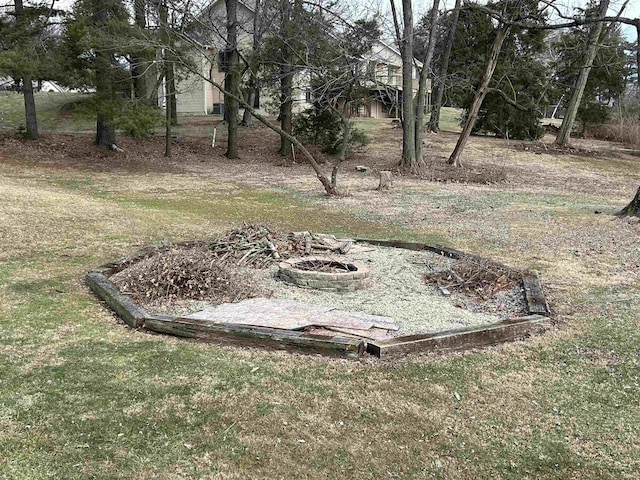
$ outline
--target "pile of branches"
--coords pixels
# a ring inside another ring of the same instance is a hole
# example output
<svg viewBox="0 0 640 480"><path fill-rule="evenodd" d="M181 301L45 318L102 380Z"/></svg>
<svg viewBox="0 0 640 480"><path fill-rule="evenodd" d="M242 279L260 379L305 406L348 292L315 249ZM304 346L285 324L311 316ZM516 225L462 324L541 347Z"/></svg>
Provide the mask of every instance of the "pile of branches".
<svg viewBox="0 0 640 480"><path fill-rule="evenodd" d="M166 247L155 252L114 275L110 278L121 290L133 296L136 300L150 302L161 300L205 300L214 304L233 302L260 295L260 289L248 274L240 272L233 266L220 261L204 244L192 247Z"/></svg>
<svg viewBox="0 0 640 480"><path fill-rule="evenodd" d="M495 297L496 293L515 287L521 281L521 277L516 272L494 263L467 257L460 258L448 269L428 273L424 275L424 280L429 284L437 286L443 294L448 295L453 291L485 301Z"/></svg>
<svg viewBox="0 0 640 480"><path fill-rule="evenodd" d="M287 234L279 232L261 224L244 224L242 227L230 230L216 237L210 242L209 247L215 257L222 261L231 262L243 266L250 266L256 268L265 268L273 263L296 255L300 256L331 252L338 253L346 253L350 248L351 242L338 243L332 236L314 234L309 232L295 232Z"/></svg>

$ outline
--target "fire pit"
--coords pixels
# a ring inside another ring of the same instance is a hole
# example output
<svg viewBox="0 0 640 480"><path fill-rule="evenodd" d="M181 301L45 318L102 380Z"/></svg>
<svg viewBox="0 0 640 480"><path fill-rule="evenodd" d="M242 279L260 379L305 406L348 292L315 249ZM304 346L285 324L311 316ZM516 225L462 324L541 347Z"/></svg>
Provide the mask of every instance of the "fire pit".
<svg viewBox="0 0 640 480"><path fill-rule="evenodd" d="M305 257L284 261L279 264L278 276L283 281L300 287L331 291L352 291L366 287L366 280L370 274L369 269L359 262L346 262L325 257Z"/></svg>

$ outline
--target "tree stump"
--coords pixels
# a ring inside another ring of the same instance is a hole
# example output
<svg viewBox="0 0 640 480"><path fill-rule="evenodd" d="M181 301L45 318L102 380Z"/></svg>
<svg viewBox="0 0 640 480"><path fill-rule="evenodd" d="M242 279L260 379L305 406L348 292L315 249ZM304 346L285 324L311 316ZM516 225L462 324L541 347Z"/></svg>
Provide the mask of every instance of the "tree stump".
<svg viewBox="0 0 640 480"><path fill-rule="evenodd" d="M632 201L619 212L618 211L617 216L622 217L629 217L633 216L640 217L640 187L639 187Z"/></svg>
<svg viewBox="0 0 640 480"><path fill-rule="evenodd" d="M378 191L388 190L391 188L392 182L392 172L390 171L381 171L380 174L379 185L377 188Z"/></svg>

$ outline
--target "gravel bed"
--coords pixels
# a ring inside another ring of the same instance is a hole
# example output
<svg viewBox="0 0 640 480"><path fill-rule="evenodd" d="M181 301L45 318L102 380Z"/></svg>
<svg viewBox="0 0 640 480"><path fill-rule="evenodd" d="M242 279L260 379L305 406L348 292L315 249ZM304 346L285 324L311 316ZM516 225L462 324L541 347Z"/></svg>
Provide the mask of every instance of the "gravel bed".
<svg viewBox="0 0 640 480"><path fill-rule="evenodd" d="M439 331L491 323L522 313L524 309L524 299L522 289L516 288L499 293L495 298L484 302L479 302L455 294L445 298L436 288L425 283L421 276L428 271L448 268L452 260L431 252L417 252L403 249L359 244L353 253L335 256L336 260L361 261L370 269L371 275L368 288L349 292L332 292L307 289L291 285L276 279L277 266L259 272L263 288L272 291L272 298L294 300L300 302L333 307L337 309L392 317L400 327L396 335L406 335Z"/></svg>

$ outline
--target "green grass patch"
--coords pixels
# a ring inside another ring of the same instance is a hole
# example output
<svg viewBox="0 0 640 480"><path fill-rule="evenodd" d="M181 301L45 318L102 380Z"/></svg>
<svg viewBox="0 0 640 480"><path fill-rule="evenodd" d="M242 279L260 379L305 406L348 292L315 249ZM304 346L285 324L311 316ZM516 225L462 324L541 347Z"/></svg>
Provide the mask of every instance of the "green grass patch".
<svg viewBox="0 0 640 480"><path fill-rule="evenodd" d="M83 112L77 112L75 107L81 103L89 95L78 93L67 93L37 92L35 96L36 109L39 132L44 133L50 133L62 131L79 131L91 129L96 119ZM0 130L16 130L25 123L24 114L24 100L21 94L14 92L0 92Z"/></svg>

